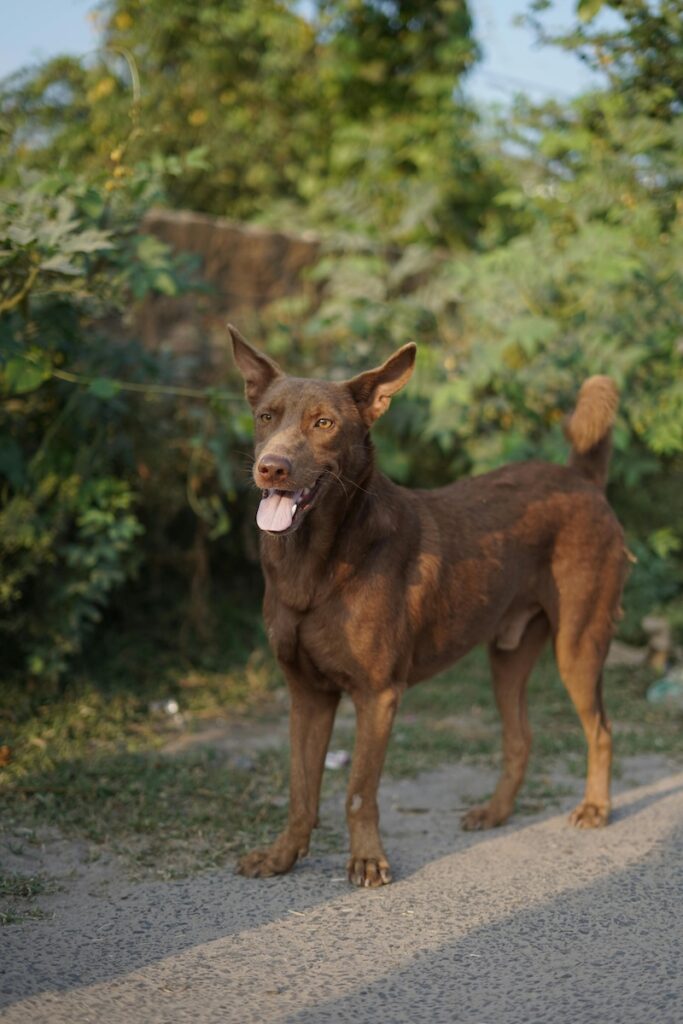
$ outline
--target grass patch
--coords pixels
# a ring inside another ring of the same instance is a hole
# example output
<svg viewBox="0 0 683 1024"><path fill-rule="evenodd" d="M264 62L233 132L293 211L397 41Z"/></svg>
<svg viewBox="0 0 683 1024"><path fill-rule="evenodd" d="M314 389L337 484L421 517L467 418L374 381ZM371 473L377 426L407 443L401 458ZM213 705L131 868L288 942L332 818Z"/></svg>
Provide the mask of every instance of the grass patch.
<svg viewBox="0 0 683 1024"><path fill-rule="evenodd" d="M500 748L500 722L494 700L485 651L475 650L455 666L435 679L421 684L408 692L403 701L395 729L397 737L403 729L411 733L411 742L418 758L435 756L460 757L498 752ZM683 757L682 715L664 707L650 704L646 699L647 688L657 675L648 668L613 668L605 671L604 695L608 716L612 722L616 757L651 752ZM548 650L539 661L529 683L529 713L533 735L532 758L538 762L564 755L585 755L585 743L579 719L556 669L552 655Z"/></svg>
<svg viewBox="0 0 683 1024"><path fill-rule="evenodd" d="M31 694L17 684L4 686L0 713L0 745L5 751L5 764L0 769L3 778L13 780L31 772L48 773L64 762L95 760L124 751L130 753L157 748L180 731L197 729L204 720L243 713L267 703L280 683L274 664L265 651L257 651L241 666L230 671L212 672L196 669L177 672L172 683L146 688L142 685L137 690L109 685L91 677L78 677L65 694ZM156 706L169 700L175 701L179 712L170 714Z"/></svg>
<svg viewBox="0 0 683 1024"><path fill-rule="evenodd" d="M497 768L501 759L501 732L499 715L494 700L487 658L484 650L475 650L450 670L407 691L401 704L388 748L385 769L387 776L404 777L465 761L483 761ZM586 768L586 745L579 719L557 672L551 652L546 652L534 670L529 686L529 711L533 734L532 754L527 775L516 804L516 813L532 814L560 802L571 790L548 777L550 769L558 765L569 775L584 779ZM605 676L605 701L613 726L615 746L614 775L620 774L619 757L651 753L683 758L681 715L648 703L644 696L655 675L650 669L607 669ZM335 730L333 746L352 749L353 729ZM348 771L335 774L334 789L340 789L348 777Z"/></svg>
<svg viewBox="0 0 683 1024"><path fill-rule="evenodd" d="M233 766L228 758L206 748L196 753L173 758L154 752L131 752L58 762L48 771L28 773L3 789L4 815L8 828L56 826L66 835L75 835L127 856L135 866L162 877L171 877L202 868L220 865L245 848L263 841L284 819L286 809L282 797L287 787L286 759L281 752L264 752L247 770Z"/></svg>
<svg viewBox="0 0 683 1024"><path fill-rule="evenodd" d="M87 651L64 692L12 680L0 687L0 813L5 829L57 827L64 833L92 842L94 857L100 843L124 854L134 867L165 877L227 862L241 850L263 841L285 818L286 754L269 752L240 759L207 748L177 757L164 756L161 748L173 737L200 729L209 720L233 719L272 703L274 690L283 685L273 660L261 642L252 652L246 649L261 632L252 608L245 608L243 622L232 612L231 627L242 625L238 640L233 636L198 653L179 643L174 644L163 622L125 631L124 643L105 630L97 650ZM179 711L169 713L159 705L175 701Z"/></svg>
<svg viewBox="0 0 683 1024"><path fill-rule="evenodd" d="M243 850L270 841L285 821L288 779L286 750L246 751L247 759L205 746L172 758L160 750L170 737L198 728L204 720L264 710L281 680L270 656L259 649L230 670L215 664L186 665L171 659L148 686L151 662L134 687L127 651L123 648L98 678L80 675L63 695L34 694L4 688L0 743L5 763L0 769L0 805L7 829L52 826L93 843L93 856L102 845L125 855L138 870L165 878L227 863ZM404 777L451 762L481 759L496 765L500 758L500 729L485 653L476 651L439 678L419 685L406 694L397 718L387 756L386 774ZM519 809L530 814L565 794L547 779L547 768L559 759L569 771L584 775L586 746L578 719L549 655L542 659L532 678L529 701L534 741L529 777L521 798ZM617 669L606 672L605 698L614 729L618 771L618 756L653 752L682 756L681 716L647 702L644 695L654 675L646 669ZM325 794L337 793L346 783L347 772L326 773ZM171 715L153 710L155 700L176 699L180 711ZM353 732L348 728L336 731L333 746L353 747ZM341 838L323 829L316 834L316 844L340 846Z"/></svg>
<svg viewBox="0 0 683 1024"><path fill-rule="evenodd" d="M11 874L0 874L0 926L45 918L47 914L39 908L32 905L32 901L40 895L54 891L54 883L49 882L41 875L25 875L13 873Z"/></svg>

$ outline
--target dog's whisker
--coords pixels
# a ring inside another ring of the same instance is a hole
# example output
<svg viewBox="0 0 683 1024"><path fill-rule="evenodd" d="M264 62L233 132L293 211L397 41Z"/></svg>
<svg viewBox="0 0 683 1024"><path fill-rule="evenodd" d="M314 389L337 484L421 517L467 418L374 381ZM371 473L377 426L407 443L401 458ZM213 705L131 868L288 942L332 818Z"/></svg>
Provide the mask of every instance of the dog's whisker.
<svg viewBox="0 0 683 1024"><path fill-rule="evenodd" d="M328 469L324 472L333 477L340 485L348 502L348 493L340 476L330 469Z"/></svg>
<svg viewBox="0 0 683 1024"><path fill-rule="evenodd" d="M358 490L372 497L373 496L373 492L366 489L356 482L349 478L343 475L343 479L357 490Z"/></svg>

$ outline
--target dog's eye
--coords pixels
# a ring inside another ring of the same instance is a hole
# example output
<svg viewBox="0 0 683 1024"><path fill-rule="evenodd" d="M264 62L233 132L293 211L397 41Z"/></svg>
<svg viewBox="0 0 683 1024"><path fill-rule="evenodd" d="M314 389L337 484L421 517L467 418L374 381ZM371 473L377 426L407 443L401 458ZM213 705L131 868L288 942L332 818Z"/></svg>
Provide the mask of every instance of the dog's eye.
<svg viewBox="0 0 683 1024"><path fill-rule="evenodd" d="M328 418L323 417L316 420L315 427L323 429L329 429L335 425L332 420Z"/></svg>
<svg viewBox="0 0 683 1024"><path fill-rule="evenodd" d="M272 418L272 414L268 412L264 412L258 415L261 422L269 422Z"/></svg>

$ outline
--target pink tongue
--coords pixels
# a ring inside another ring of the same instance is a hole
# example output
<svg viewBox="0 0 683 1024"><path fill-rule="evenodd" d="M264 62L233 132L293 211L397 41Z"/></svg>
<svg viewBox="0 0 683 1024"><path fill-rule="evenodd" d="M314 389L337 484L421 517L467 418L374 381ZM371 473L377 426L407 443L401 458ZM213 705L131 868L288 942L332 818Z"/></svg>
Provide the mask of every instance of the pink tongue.
<svg viewBox="0 0 683 1024"><path fill-rule="evenodd" d="M262 498L257 511L257 524L262 531L279 532L286 530L291 524L293 518L292 509L294 498L293 494L280 495L273 491L268 497Z"/></svg>

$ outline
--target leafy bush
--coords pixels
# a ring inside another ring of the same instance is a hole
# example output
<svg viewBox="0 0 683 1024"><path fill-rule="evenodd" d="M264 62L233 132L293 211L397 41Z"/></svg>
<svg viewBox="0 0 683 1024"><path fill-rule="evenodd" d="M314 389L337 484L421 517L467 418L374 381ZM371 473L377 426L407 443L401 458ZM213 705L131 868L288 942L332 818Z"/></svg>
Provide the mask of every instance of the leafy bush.
<svg viewBox="0 0 683 1024"><path fill-rule="evenodd" d="M171 205L235 217L364 232L405 240L425 239L472 245L484 220L500 220L489 202L497 173L478 158L472 135L476 117L460 90L461 80L478 57L467 4L450 0L362 0L356 3L316 0L306 5L280 0L205 0L199 5L180 0L109 0L98 7L102 48L85 61L64 56L16 74L0 88L0 104L9 166L26 165L42 170L56 166L97 176L127 136L127 160L155 159ZM178 158L194 150L202 155L195 162Z"/></svg>
<svg viewBox="0 0 683 1024"><path fill-rule="evenodd" d="M190 502L207 535L218 535L229 527L225 502L213 487L204 495L205 480L220 476L220 488L234 495L233 463L226 455L227 439L240 434L243 422L225 416L225 402L219 394L175 386L171 367L123 337L121 327L132 306L150 292L175 293L188 282L187 271L157 239L139 234L140 217L153 195L144 168L123 190L108 190L58 177L41 177L19 189L5 191L0 208L0 265L3 271L0 298L0 385L4 398L0 418L0 617L5 669L23 666L31 678L58 679L118 590L169 541L165 533ZM197 527L189 527L190 544Z"/></svg>

